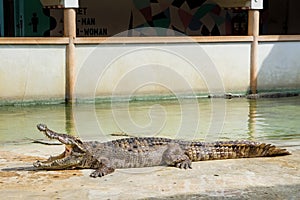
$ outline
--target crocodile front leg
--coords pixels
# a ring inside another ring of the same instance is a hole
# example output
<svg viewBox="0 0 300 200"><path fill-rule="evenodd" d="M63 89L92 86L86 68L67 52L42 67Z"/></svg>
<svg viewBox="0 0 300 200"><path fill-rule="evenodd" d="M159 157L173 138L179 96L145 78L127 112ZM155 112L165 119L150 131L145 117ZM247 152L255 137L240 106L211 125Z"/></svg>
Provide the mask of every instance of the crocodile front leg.
<svg viewBox="0 0 300 200"><path fill-rule="evenodd" d="M174 166L183 169L183 168L185 169L192 168L191 165L192 162L191 161L187 155L184 152L179 145L180 144L171 143L173 144L169 144L167 150L164 152L162 160L164 164L166 164L170 166Z"/></svg>
<svg viewBox="0 0 300 200"><path fill-rule="evenodd" d="M96 178L98 177L102 177L109 174L114 172L115 168L110 165L110 161L106 158L100 158L100 160L98 160L98 164L99 166L95 171L90 174L90 177Z"/></svg>

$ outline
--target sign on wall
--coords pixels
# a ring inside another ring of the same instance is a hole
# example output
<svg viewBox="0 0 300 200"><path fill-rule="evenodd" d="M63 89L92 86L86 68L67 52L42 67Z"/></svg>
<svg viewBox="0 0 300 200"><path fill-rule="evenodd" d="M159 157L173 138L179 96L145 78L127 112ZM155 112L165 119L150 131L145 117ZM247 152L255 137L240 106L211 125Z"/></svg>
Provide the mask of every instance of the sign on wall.
<svg viewBox="0 0 300 200"><path fill-rule="evenodd" d="M40 0L42 4L45 8L78 8L79 6L78 0Z"/></svg>
<svg viewBox="0 0 300 200"><path fill-rule="evenodd" d="M94 37L97 36L111 36L126 30L128 30L128 23L130 19L130 13L132 6L132 0L124 0L116 2L115 1L107 0L96 1L92 0L85 0L80 2L80 8L76 9L76 14L77 35L80 36Z"/></svg>
<svg viewBox="0 0 300 200"><path fill-rule="evenodd" d="M263 9L263 0L212 0L215 2L221 6L221 7L226 8L237 8L254 9Z"/></svg>

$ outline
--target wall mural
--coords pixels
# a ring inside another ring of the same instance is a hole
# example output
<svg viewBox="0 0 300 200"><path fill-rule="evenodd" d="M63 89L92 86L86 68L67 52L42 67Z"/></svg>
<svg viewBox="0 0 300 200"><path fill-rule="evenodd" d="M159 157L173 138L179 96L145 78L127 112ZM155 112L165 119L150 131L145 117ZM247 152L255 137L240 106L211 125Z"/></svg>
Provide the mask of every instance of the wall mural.
<svg viewBox="0 0 300 200"><path fill-rule="evenodd" d="M187 35L225 35L231 33L231 15L229 11L223 10L215 3L202 0L195 1L193 0L132 0L134 6L131 11L129 29L143 27L160 27L174 30ZM164 33L156 33L160 35Z"/></svg>
<svg viewBox="0 0 300 200"><path fill-rule="evenodd" d="M234 11L222 9L212 1L200 0L124 0L117 3L110 0L94 1L96 0L81 0L80 7L77 11L77 36L112 36L127 31L124 36L154 35L170 36L175 35L180 33L193 36L194 35L204 36L213 35L230 35L232 31L231 19L237 14ZM63 33L62 10L51 10L51 16L55 18L57 22L57 26L52 31L51 35L58 36ZM126 30L148 27L147 32L140 33L137 31L128 31ZM157 27L166 28L165 30L152 28L150 27Z"/></svg>

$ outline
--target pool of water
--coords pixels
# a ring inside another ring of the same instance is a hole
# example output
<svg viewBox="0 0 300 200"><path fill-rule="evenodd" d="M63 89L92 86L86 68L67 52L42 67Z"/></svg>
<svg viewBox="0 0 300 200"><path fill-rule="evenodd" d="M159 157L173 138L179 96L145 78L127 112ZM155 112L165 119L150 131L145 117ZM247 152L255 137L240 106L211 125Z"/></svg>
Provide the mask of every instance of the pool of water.
<svg viewBox="0 0 300 200"><path fill-rule="evenodd" d="M300 147L300 97L288 97L290 98L267 99L250 100L242 98L232 99L220 99L178 100L155 102L146 101L132 102L125 102L77 104L72 106L67 106L63 104L57 105L13 106L4 106L0 107L0 145L19 145L31 143L33 139L45 139L45 137L37 131L36 124L41 123L47 124L49 128L61 132L77 135L86 140L97 140L104 141L118 138L119 136L111 136L112 133L122 134L126 133L132 136L153 136L200 140L224 140L247 139L259 141L270 142L284 146L289 146Z"/></svg>

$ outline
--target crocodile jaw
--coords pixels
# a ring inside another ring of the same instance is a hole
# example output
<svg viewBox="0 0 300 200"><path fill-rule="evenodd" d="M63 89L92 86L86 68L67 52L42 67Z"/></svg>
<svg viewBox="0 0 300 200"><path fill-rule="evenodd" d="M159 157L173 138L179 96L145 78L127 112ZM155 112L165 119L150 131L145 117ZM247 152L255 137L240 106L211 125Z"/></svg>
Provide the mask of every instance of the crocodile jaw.
<svg viewBox="0 0 300 200"><path fill-rule="evenodd" d="M65 151L60 154L56 156L51 156L45 161L41 161L37 160L34 164L33 162L33 166L39 169L55 170L62 169L73 169L79 167L83 161L84 153L77 152L73 151L72 147L67 145L65 147Z"/></svg>
<svg viewBox="0 0 300 200"><path fill-rule="evenodd" d="M45 161L39 161L39 160L34 163L33 162L33 166L39 169L46 169L53 170L62 169L75 168L80 166L86 153L86 150L82 141L78 138L70 135L57 133L47 128L47 126L42 124L40 124L36 126L40 131L44 133L48 138L52 139L56 139L60 142L65 145L65 151L60 154L56 156L51 156Z"/></svg>

